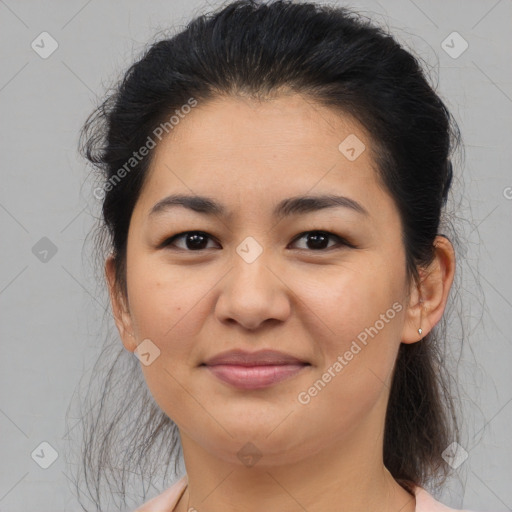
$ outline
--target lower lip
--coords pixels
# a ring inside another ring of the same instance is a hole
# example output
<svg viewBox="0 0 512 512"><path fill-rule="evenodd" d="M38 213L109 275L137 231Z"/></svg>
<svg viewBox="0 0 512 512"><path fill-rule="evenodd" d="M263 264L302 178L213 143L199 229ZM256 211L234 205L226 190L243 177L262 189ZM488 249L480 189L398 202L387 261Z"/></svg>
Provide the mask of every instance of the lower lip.
<svg viewBox="0 0 512 512"><path fill-rule="evenodd" d="M309 365L299 364L287 364L285 365L268 365L252 366L230 365L218 365L206 366L212 374L222 381L241 389L260 389L268 387L285 380L294 376Z"/></svg>

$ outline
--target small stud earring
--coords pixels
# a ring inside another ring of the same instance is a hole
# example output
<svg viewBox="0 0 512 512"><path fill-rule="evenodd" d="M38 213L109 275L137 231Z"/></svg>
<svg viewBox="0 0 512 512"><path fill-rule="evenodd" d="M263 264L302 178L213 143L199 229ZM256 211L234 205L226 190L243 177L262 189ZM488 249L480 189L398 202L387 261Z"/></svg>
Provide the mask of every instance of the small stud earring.
<svg viewBox="0 0 512 512"><path fill-rule="evenodd" d="M422 332L422 329L420 328L419 327L418 332L421 336Z"/></svg>

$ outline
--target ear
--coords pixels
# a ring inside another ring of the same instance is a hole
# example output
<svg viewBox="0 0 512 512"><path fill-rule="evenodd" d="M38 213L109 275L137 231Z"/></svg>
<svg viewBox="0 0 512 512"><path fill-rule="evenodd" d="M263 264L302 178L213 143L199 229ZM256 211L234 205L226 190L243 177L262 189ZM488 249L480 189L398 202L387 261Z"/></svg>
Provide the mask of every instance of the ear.
<svg viewBox="0 0 512 512"><path fill-rule="evenodd" d="M415 282L411 284L409 304L406 312L406 316L402 334L402 342L407 344L417 342L427 335L441 319L445 308L455 271L455 253L452 245L448 238L443 235L437 235L434 241L435 255L433 262L427 269L420 269L420 283ZM423 333L417 332L420 327Z"/></svg>
<svg viewBox="0 0 512 512"><path fill-rule="evenodd" d="M124 346L129 351L133 352L137 346L135 337L132 335L133 331L132 319L128 307L126 303L125 298L120 290L116 279L115 262L114 256L110 255L105 262L105 274L108 285L111 305L115 322Z"/></svg>

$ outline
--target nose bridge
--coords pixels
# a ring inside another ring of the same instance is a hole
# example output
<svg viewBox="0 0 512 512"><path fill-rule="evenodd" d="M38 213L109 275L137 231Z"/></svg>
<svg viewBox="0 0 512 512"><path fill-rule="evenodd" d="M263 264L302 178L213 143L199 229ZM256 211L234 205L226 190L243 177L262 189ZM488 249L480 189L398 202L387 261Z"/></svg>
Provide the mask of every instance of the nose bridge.
<svg viewBox="0 0 512 512"><path fill-rule="evenodd" d="M284 320L289 312L289 303L286 292L287 287L282 283L268 258L270 251L264 249L261 243L254 236L248 236L236 247L233 259L233 267L228 275L217 304L217 313L221 320L232 319L248 328L253 329L269 318Z"/></svg>
<svg viewBox="0 0 512 512"><path fill-rule="evenodd" d="M263 299L262 295L267 295L267 301L269 293L276 286L273 282L275 278L269 268L271 264L268 257L270 253L269 249L264 249L262 236L259 236L261 243L253 236L247 236L236 246L233 262L234 267L231 278L234 280L234 285L237 289L238 296L249 296L253 297L252 302Z"/></svg>
<svg viewBox="0 0 512 512"><path fill-rule="evenodd" d="M240 257L242 261L248 265L252 265L255 261L260 260L261 265L263 258L260 257L264 251L262 244L263 243L262 236L258 237L260 241L253 236L246 236L242 241L236 248L236 254ZM268 249L264 252L268 253Z"/></svg>

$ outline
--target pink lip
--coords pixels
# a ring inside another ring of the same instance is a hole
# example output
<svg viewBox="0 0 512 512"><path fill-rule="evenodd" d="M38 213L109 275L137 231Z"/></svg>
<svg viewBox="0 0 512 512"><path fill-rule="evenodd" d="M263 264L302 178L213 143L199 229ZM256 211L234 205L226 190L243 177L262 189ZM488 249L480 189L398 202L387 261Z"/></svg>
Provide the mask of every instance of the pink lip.
<svg viewBox="0 0 512 512"><path fill-rule="evenodd" d="M259 389L267 387L282 381L296 374L308 366L305 364L286 364L284 365L263 365L251 366L229 365L216 365L207 367L216 377L225 382L241 389Z"/></svg>
<svg viewBox="0 0 512 512"><path fill-rule="evenodd" d="M271 350L263 350L251 353L239 350L232 350L218 355L206 361L204 365L213 375L222 381L241 389L259 389L271 386L295 375L305 368L310 365L306 362L290 355Z"/></svg>

